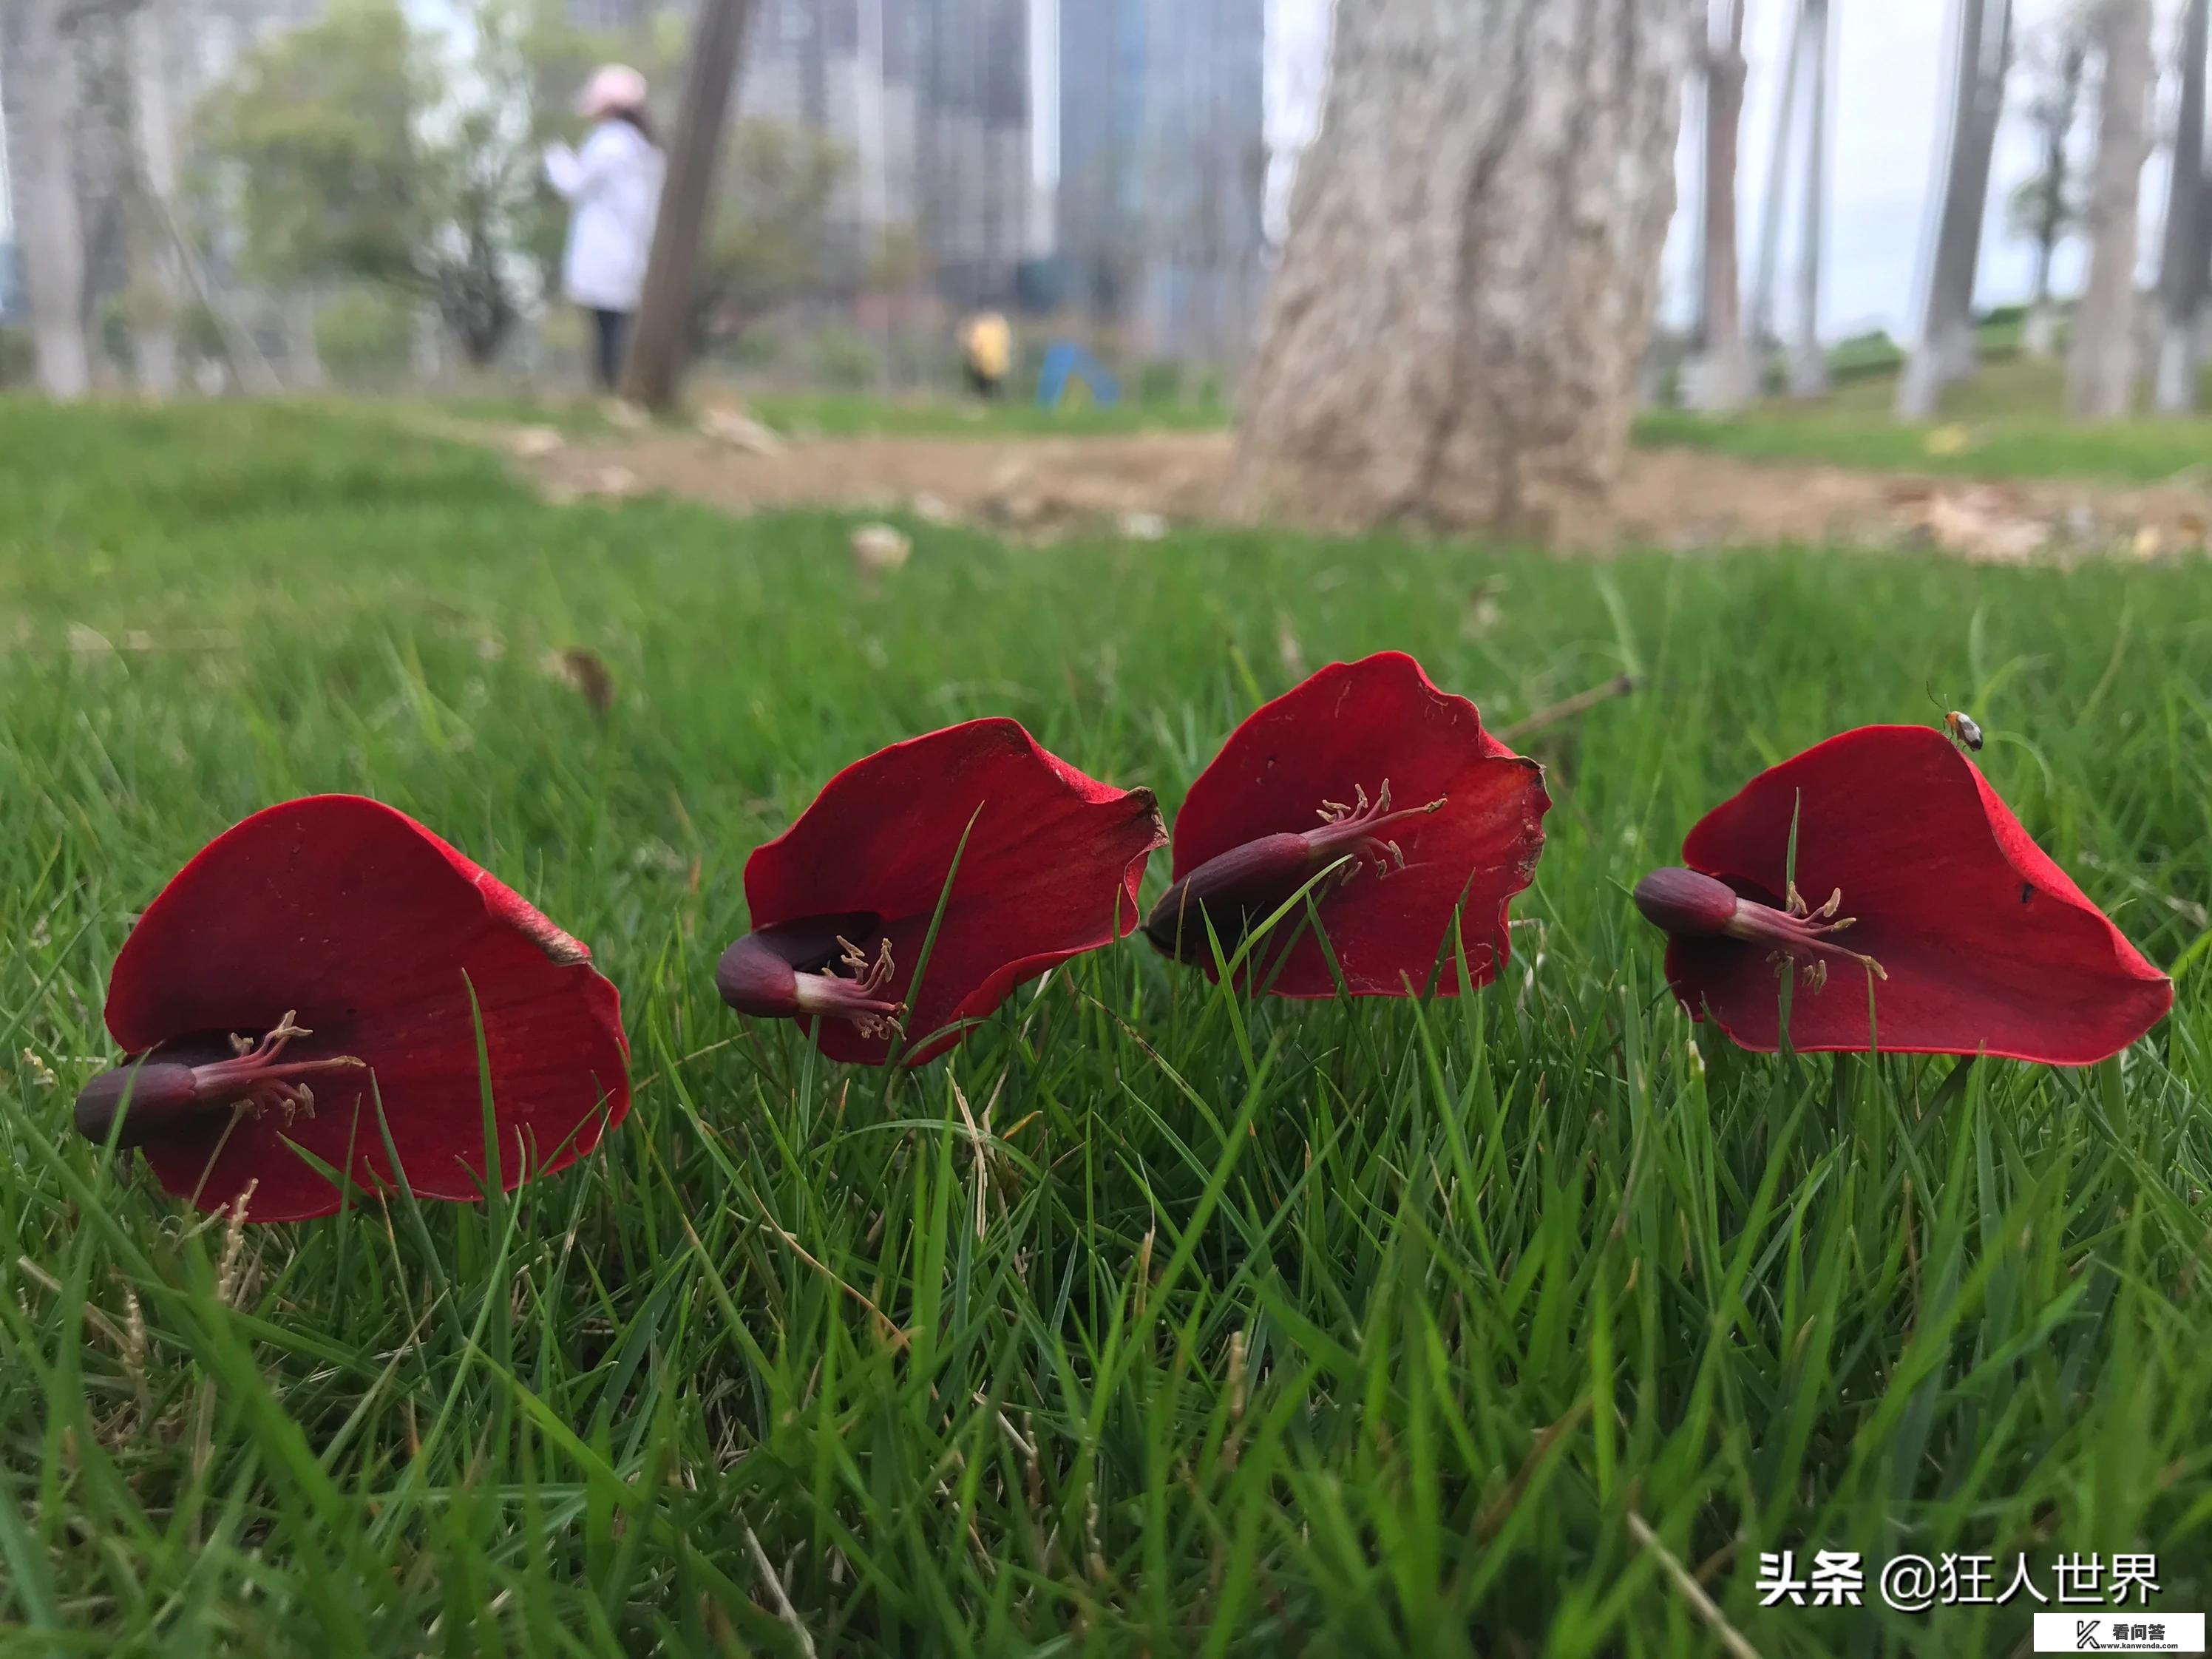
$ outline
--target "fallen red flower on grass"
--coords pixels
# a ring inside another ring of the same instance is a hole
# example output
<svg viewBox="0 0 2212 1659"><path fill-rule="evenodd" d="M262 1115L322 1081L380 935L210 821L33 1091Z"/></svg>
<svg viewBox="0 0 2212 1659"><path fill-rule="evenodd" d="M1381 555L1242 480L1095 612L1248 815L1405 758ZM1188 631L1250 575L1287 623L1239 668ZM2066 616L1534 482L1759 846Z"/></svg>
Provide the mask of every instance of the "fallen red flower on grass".
<svg viewBox="0 0 2212 1659"><path fill-rule="evenodd" d="M1019 983L1134 928L1138 892L1150 854L1167 839L1151 791L1118 789L1090 778L1040 747L1016 720L980 719L891 745L840 771L789 829L751 854L744 878L754 930L729 946L717 967L717 989L740 1013L809 1022L816 1044L831 1059L882 1065L903 1033L907 1064L919 1064L951 1048ZM920 954L943 895L944 912L925 965Z"/></svg>
<svg viewBox="0 0 2212 1659"><path fill-rule="evenodd" d="M148 907L116 958L105 1012L110 1034L133 1059L92 1079L78 1098L76 1125L88 1138L105 1143L128 1098L118 1144L140 1147L167 1190L212 1211L252 1188L248 1218L270 1223L330 1214L343 1195L295 1146L371 1193L396 1186L385 1129L414 1193L454 1201L479 1198L487 1170L476 1006L481 1012L503 1186L561 1168L589 1151L629 1110L628 1052L615 987L590 967L588 951L490 875L407 816L372 799L333 794L289 801L246 818L204 848Z"/></svg>
<svg viewBox="0 0 2212 1659"><path fill-rule="evenodd" d="M1780 1045L1779 972L1796 964L1788 1037L1799 1051L1976 1053L2065 1066L2093 1063L2126 1048L2172 1006L2172 988L2033 841L1972 762L1940 732L1922 726L1870 726L1842 733L1761 774L1692 828L1683 846L1686 868L1656 871L1636 889L1639 909L1670 935L1666 969L1674 991L1695 1018L1711 1018L1741 1047L1764 1053ZM1792 817L1796 825L1794 888L1789 864Z"/></svg>
<svg viewBox="0 0 2212 1659"><path fill-rule="evenodd" d="M1509 955L1508 904L1531 880L1543 847L1542 817L1551 805L1539 766L1486 734L1473 702L1438 690L1412 657L1393 652L1326 667L1247 718L1192 787L1174 826L1174 883L1146 922L1148 939L1167 955L1215 970L1208 925L1225 954L1315 878L1339 865L1312 892L1328 950L1295 910L1247 963L1251 983L1285 998L1327 998L1337 994L1331 953L1351 995L1401 995L1424 988L1443 963L1437 989L1448 996L1460 989L1453 920L1458 915L1469 975L1477 987L1490 981Z"/></svg>

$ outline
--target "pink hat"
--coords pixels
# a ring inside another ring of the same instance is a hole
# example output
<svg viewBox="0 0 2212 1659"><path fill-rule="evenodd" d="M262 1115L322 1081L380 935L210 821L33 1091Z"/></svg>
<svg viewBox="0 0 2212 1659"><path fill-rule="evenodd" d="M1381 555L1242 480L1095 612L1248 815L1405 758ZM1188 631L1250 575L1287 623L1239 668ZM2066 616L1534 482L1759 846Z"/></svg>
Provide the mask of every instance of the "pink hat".
<svg viewBox="0 0 2212 1659"><path fill-rule="evenodd" d="M627 65L611 64L596 70L579 100L580 113L594 119L617 112L638 111L644 106L647 94L647 83L642 73Z"/></svg>

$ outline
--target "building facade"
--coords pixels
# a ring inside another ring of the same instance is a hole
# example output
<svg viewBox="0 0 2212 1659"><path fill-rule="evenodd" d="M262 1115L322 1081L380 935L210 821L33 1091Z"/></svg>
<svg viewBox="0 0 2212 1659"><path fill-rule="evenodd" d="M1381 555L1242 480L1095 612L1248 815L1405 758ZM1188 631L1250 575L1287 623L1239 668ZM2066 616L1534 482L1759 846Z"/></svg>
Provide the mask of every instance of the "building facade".
<svg viewBox="0 0 2212 1659"><path fill-rule="evenodd" d="M1255 318L1265 262L1264 0L1060 0L1060 174L1056 236L1072 301L1129 330L1135 349L1155 356L1229 360L1240 354Z"/></svg>
<svg viewBox="0 0 2212 1659"><path fill-rule="evenodd" d="M833 253L848 252L865 262L892 239L911 237L945 297L969 305L1010 296L1018 265L1049 244L1050 224L1039 222L1031 184L1028 0L757 0L738 102L738 116L793 122L825 134L844 151L849 164L830 213Z"/></svg>

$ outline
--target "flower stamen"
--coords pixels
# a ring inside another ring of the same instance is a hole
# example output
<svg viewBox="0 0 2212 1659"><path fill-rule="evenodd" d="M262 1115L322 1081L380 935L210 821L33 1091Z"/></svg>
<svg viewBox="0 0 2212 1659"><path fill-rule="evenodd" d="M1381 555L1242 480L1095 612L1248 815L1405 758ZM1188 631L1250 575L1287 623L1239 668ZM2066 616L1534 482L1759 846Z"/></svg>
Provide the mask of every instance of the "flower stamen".
<svg viewBox="0 0 2212 1659"><path fill-rule="evenodd" d="M817 977L831 980L840 988L840 996L848 1005L839 1011L853 1022L863 1037L886 1041L902 1036L905 1004L875 1001L895 974L891 945L888 938L883 939L872 963L863 948L840 934L836 939L841 952L837 964L848 971L844 975L826 966Z"/></svg>
<svg viewBox="0 0 2212 1659"><path fill-rule="evenodd" d="M1332 857L1347 850L1352 857L1337 879L1348 882L1363 867L1371 867L1378 878L1406 866L1406 857L1397 841L1385 839L1376 833L1389 824L1428 816L1443 808L1449 798L1442 797L1420 807L1392 811L1390 783L1385 779L1371 805L1363 786L1356 786L1354 801L1350 805L1324 799L1317 811L1323 828L1306 832L1304 837L1317 856Z"/></svg>

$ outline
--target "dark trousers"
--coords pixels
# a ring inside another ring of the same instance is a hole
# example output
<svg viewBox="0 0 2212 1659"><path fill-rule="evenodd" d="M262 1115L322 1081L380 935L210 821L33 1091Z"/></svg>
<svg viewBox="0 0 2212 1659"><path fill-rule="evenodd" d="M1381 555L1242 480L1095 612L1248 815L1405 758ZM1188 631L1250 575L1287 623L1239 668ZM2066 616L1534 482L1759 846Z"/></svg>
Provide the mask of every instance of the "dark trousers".
<svg viewBox="0 0 2212 1659"><path fill-rule="evenodd" d="M625 312L593 308L589 311L595 328L595 367L600 386L611 392L617 389L630 315Z"/></svg>

